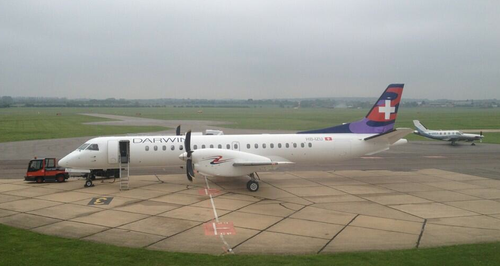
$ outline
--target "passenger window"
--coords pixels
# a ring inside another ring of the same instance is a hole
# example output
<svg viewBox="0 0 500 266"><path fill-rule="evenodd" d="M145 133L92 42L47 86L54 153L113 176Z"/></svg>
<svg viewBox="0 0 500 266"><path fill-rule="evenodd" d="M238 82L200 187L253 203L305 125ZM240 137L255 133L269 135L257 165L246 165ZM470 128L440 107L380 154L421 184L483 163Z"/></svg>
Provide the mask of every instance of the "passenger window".
<svg viewBox="0 0 500 266"><path fill-rule="evenodd" d="M99 151L98 145L96 144L92 144L88 146L87 150L98 151Z"/></svg>
<svg viewBox="0 0 500 266"><path fill-rule="evenodd" d="M158 150L158 146L155 145L154 147L154 151L157 151Z"/></svg>
<svg viewBox="0 0 500 266"><path fill-rule="evenodd" d="M270 145L270 148L274 148L274 144L272 142Z"/></svg>
<svg viewBox="0 0 500 266"><path fill-rule="evenodd" d="M149 151L149 146L145 146L145 151Z"/></svg>
<svg viewBox="0 0 500 266"><path fill-rule="evenodd" d="M258 144L256 144L254 145L255 149L258 149Z"/></svg>
<svg viewBox="0 0 500 266"><path fill-rule="evenodd" d="M197 145L194 145L193 148L195 150L197 150Z"/></svg>
<svg viewBox="0 0 500 266"><path fill-rule="evenodd" d="M201 148L204 149L207 147L204 145L202 145Z"/></svg>
<svg viewBox="0 0 500 266"><path fill-rule="evenodd" d="M266 144L264 144L266 143L262 144L262 146L265 150L266 147Z"/></svg>
<svg viewBox="0 0 500 266"><path fill-rule="evenodd" d="M238 144L234 144L233 146L236 151L238 148Z"/></svg>
<svg viewBox="0 0 500 266"><path fill-rule="evenodd" d="M227 144L226 147L228 149L230 149L230 144Z"/></svg>
<svg viewBox="0 0 500 266"><path fill-rule="evenodd" d="M308 147L311 148L312 148L312 143L308 143Z"/></svg>
<svg viewBox="0 0 500 266"><path fill-rule="evenodd" d="M179 145L179 150L183 151L181 150L183 150L183 145Z"/></svg>
<svg viewBox="0 0 500 266"><path fill-rule="evenodd" d="M222 145L220 144L218 144L218 149L222 149Z"/></svg>
<svg viewBox="0 0 500 266"><path fill-rule="evenodd" d="M166 146L164 144L162 148L164 152L165 150L166 152Z"/></svg>
<svg viewBox="0 0 500 266"><path fill-rule="evenodd" d="M282 144L280 143L278 143L278 148L282 148Z"/></svg>
<svg viewBox="0 0 500 266"><path fill-rule="evenodd" d="M171 145L171 150L175 150L175 145Z"/></svg>
<svg viewBox="0 0 500 266"><path fill-rule="evenodd" d="M251 145L249 144L247 144L247 149L250 149L251 147Z"/></svg>
<svg viewBox="0 0 500 266"><path fill-rule="evenodd" d="M285 144L286 148L289 148L289 143L287 143Z"/></svg>
<svg viewBox="0 0 500 266"><path fill-rule="evenodd" d="M301 148L304 148L305 146L305 144L303 143L301 143Z"/></svg>
<svg viewBox="0 0 500 266"><path fill-rule="evenodd" d="M210 148L214 148L214 145L212 144L211 143Z"/></svg>
<svg viewBox="0 0 500 266"><path fill-rule="evenodd" d="M293 143L293 147L296 148L297 148L297 143Z"/></svg>

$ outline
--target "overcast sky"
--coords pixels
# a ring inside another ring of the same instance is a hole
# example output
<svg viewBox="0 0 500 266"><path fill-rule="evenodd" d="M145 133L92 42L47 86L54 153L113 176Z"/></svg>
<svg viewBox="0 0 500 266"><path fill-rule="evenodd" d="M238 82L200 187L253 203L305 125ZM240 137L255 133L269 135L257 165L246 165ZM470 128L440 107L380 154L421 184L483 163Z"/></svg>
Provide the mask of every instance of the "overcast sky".
<svg viewBox="0 0 500 266"><path fill-rule="evenodd" d="M389 83L405 83L405 98L500 99L500 1L441 1L350 1L294 1L252 0L204 1L101 1L44 1L0 0L0 96L53 96L74 98L239 98L346 97L356 96L377 97Z"/></svg>

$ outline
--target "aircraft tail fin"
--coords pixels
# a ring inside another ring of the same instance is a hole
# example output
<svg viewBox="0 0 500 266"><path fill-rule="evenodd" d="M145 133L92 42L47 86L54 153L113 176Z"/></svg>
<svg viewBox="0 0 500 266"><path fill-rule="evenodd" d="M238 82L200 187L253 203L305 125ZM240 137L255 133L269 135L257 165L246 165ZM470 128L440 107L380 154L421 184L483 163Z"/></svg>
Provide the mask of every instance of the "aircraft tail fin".
<svg viewBox="0 0 500 266"><path fill-rule="evenodd" d="M413 123L414 125L417 129L417 131L422 132L426 132L428 129L418 120L413 120Z"/></svg>
<svg viewBox="0 0 500 266"><path fill-rule="evenodd" d="M404 84L390 84L378 99L368 113L362 120L332 127L316 130L297 132L300 134L329 133L350 133L379 134L393 131L403 91Z"/></svg>

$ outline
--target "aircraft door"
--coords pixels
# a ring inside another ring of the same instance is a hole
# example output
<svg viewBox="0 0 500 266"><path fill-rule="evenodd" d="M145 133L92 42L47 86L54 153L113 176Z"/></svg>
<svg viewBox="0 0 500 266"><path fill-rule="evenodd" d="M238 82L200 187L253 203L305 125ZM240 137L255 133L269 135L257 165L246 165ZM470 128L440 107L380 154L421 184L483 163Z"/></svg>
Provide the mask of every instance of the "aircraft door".
<svg viewBox="0 0 500 266"><path fill-rule="evenodd" d="M233 142L232 143L231 148L232 150L236 150L239 151L240 149L240 143L235 141Z"/></svg>
<svg viewBox="0 0 500 266"><path fill-rule="evenodd" d="M123 140L119 142L119 148L120 158L120 162L123 164L129 163L130 161L130 141L126 140Z"/></svg>
<svg viewBox="0 0 500 266"><path fill-rule="evenodd" d="M119 147L118 141L114 140L110 140L109 142L108 140L108 148L107 146L108 154L108 163L110 164L114 164L118 163Z"/></svg>

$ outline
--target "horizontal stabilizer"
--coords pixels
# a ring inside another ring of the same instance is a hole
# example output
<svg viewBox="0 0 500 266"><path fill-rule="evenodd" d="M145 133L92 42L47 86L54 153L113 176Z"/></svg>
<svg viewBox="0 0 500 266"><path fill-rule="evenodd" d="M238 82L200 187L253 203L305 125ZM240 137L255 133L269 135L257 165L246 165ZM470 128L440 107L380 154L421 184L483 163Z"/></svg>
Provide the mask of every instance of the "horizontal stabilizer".
<svg viewBox="0 0 500 266"><path fill-rule="evenodd" d="M402 138L409 134L413 132L413 130L409 128L399 128L392 131L368 137L363 140L368 141L376 141L387 142L392 145Z"/></svg>

